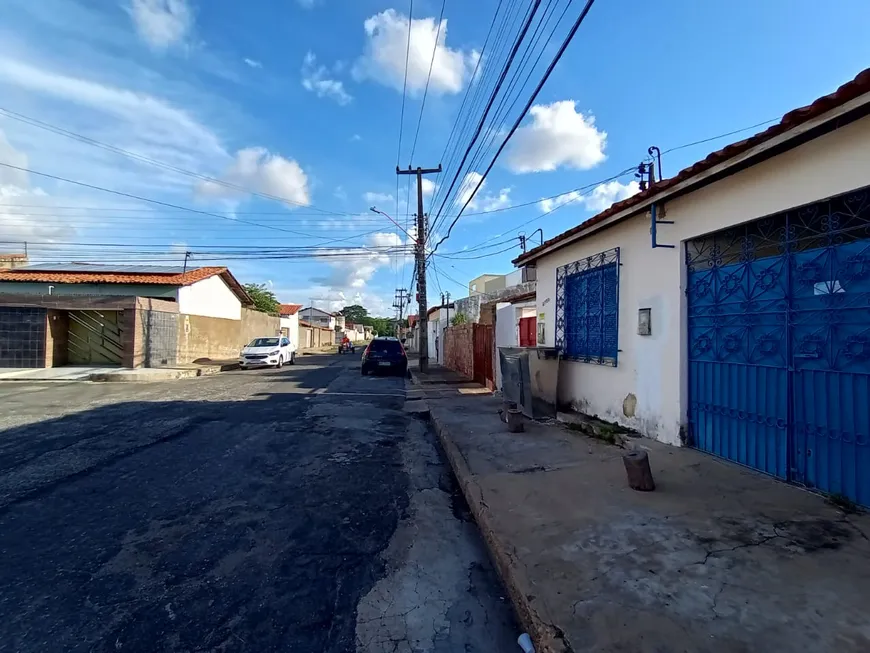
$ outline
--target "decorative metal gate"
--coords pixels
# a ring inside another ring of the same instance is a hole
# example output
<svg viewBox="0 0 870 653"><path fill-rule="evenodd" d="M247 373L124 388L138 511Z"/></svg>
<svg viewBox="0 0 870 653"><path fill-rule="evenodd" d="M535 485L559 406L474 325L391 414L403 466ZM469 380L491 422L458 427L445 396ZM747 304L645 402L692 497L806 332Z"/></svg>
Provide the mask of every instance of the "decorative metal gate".
<svg viewBox="0 0 870 653"><path fill-rule="evenodd" d="M870 506L870 188L857 191L687 242L688 288L689 420L694 447L826 493L843 495L859 503Z"/></svg>
<svg viewBox="0 0 870 653"><path fill-rule="evenodd" d="M122 333L119 317L120 311L77 310L69 311L68 358L70 364L120 364L123 352Z"/></svg>

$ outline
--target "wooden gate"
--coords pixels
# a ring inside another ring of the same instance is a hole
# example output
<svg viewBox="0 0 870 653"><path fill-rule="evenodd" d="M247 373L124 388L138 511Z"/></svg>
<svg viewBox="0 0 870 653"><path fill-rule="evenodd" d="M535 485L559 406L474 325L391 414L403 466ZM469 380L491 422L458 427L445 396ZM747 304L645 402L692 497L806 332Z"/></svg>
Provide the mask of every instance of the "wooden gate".
<svg viewBox="0 0 870 653"><path fill-rule="evenodd" d="M492 325L473 324L473 365L474 381L483 385L490 387L494 387L493 353L494 330Z"/></svg>

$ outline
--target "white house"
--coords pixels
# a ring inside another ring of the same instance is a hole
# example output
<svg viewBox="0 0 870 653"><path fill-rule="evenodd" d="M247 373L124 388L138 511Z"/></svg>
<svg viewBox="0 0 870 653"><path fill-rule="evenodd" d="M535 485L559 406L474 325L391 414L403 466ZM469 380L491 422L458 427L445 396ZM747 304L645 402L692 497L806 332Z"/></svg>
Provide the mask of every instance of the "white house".
<svg viewBox="0 0 870 653"><path fill-rule="evenodd" d="M282 304L279 306L280 326L282 334L290 338L294 345L300 347L299 316L299 312L302 307L300 304Z"/></svg>
<svg viewBox="0 0 870 653"><path fill-rule="evenodd" d="M241 320L241 307L252 305L252 299L226 267L210 267L188 268L163 266L109 265L73 262L75 263L45 263L26 266L0 272L0 294L49 295L134 296L178 302L179 313L235 320Z"/></svg>
<svg viewBox="0 0 870 653"><path fill-rule="evenodd" d="M330 329L336 329L336 319L334 314L312 307L301 309L301 320L318 327L326 327Z"/></svg>
<svg viewBox="0 0 870 653"><path fill-rule="evenodd" d="M870 126L870 68L832 94L785 115L781 122L754 136L715 152L696 164L547 241L515 260L516 265L537 267L537 312L543 316L545 344L562 350L558 387L560 404L639 430L644 435L674 445L684 444L803 485L870 505Z"/></svg>

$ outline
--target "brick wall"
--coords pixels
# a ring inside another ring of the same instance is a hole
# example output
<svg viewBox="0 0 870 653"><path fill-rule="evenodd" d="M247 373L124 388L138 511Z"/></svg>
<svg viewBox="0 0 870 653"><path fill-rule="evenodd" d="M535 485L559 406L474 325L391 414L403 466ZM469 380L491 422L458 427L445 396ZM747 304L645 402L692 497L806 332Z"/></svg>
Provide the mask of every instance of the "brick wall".
<svg viewBox="0 0 870 653"><path fill-rule="evenodd" d="M473 377L473 324L464 324L447 328L445 335L445 366L471 378Z"/></svg>

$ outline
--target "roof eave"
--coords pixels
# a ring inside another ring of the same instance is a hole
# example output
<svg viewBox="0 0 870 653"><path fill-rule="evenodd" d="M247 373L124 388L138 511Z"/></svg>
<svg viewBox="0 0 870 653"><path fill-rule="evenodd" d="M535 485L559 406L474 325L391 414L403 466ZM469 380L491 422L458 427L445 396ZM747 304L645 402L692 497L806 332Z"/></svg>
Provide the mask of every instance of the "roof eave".
<svg viewBox="0 0 870 653"><path fill-rule="evenodd" d="M608 213L610 208L578 225L589 224L588 228L580 229L575 233L562 238L565 232L511 261L517 267L524 266L625 219L647 211L651 205L686 194L759 163L784 151L800 145L803 141L794 143L788 148L790 142L798 141L809 133L853 113L851 122L865 116L870 104L870 93L865 93L764 141L736 155L657 192L656 186L638 195L638 201L611 215L598 219Z"/></svg>

